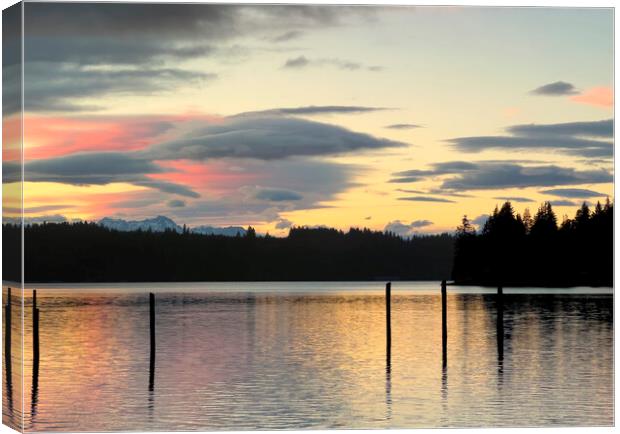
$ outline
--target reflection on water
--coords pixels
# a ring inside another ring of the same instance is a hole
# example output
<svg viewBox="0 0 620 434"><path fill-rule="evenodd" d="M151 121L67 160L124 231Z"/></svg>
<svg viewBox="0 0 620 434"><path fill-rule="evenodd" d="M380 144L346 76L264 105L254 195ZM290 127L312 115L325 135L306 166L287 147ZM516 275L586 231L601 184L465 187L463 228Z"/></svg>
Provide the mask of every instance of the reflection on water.
<svg viewBox="0 0 620 434"><path fill-rule="evenodd" d="M608 294L515 294L506 290L501 300L491 293L469 294L448 289L447 306L448 343L446 364L442 363L441 299L437 283L423 284L394 283L391 298L391 344L386 346L386 306L382 284L350 284L349 291L298 283L277 285L278 291L264 290L250 284L237 284L236 291L205 283L202 292L177 283L156 288L157 358L150 357L148 292L128 286L102 290L39 290L41 352L38 369L32 364L32 335L31 298L25 298L24 377L26 430L45 431L177 430L425 427L454 426L609 425L613 424L613 341L612 296ZM14 422L22 416L15 404L23 400L6 392L3 396L4 422ZM13 352L20 351L15 336L20 329L13 323ZM12 354L14 378L19 355ZM12 394L19 394L20 387L13 386Z"/></svg>
<svg viewBox="0 0 620 434"><path fill-rule="evenodd" d="M3 388L3 415L2 419L3 423L15 429L21 429L23 416L22 407L23 403L22 392L22 379L24 368L22 364L22 342L21 323L22 313L21 292L21 288L12 288L10 300L9 300L7 288L4 287L2 297L3 319L3 370L2 374ZM7 332L7 324L10 328L10 332Z"/></svg>

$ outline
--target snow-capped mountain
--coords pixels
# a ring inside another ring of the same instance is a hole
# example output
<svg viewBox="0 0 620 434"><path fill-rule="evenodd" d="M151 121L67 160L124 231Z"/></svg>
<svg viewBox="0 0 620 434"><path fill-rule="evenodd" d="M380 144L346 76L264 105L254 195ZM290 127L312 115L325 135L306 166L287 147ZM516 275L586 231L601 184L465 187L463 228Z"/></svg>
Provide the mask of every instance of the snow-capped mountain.
<svg viewBox="0 0 620 434"><path fill-rule="evenodd" d="M129 221L121 219L116 219L107 217L99 220L98 224L107 228L120 231L134 231L138 230L158 232L162 232L167 230L171 230L179 233L183 232L183 228L171 219L164 216L158 216L154 218L134 221ZM230 236L245 235L246 231L243 227L227 227L199 226L197 227L189 228L189 232L207 235L219 235Z"/></svg>
<svg viewBox="0 0 620 434"><path fill-rule="evenodd" d="M190 228L191 232L200 234L209 235L214 235L235 236L239 235L242 236L246 234L245 228L232 226L228 227L197 226L199 227Z"/></svg>
<svg viewBox="0 0 620 434"><path fill-rule="evenodd" d="M181 233L183 229L171 219L164 216L156 216L158 217L143 220L133 221L129 221L121 219L117 219L106 217L98 221L98 224L107 228L120 231L132 231L141 230L146 231L150 230L154 232L162 232L168 230L172 230Z"/></svg>

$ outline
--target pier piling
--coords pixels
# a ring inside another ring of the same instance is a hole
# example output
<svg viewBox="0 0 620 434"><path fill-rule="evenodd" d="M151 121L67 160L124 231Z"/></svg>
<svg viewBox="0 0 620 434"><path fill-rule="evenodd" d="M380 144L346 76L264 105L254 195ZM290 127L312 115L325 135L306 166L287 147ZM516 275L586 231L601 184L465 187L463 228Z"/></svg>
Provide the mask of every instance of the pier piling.
<svg viewBox="0 0 620 434"><path fill-rule="evenodd" d="M150 359L149 382L149 390L152 390L154 386L155 356L156 352L155 335L155 297L153 293L149 293L150 315Z"/></svg>
<svg viewBox="0 0 620 434"><path fill-rule="evenodd" d="M5 333L4 337L5 341L5 362L6 392L8 407L8 412L12 417L14 413L13 399L12 376L11 337L12 333L11 326L11 290L10 286L7 290L7 303L4 308L5 308L4 314L5 320Z"/></svg>
<svg viewBox="0 0 620 434"><path fill-rule="evenodd" d="M446 280L442 280L441 285L441 292L442 314L442 363L445 368L447 365L447 287Z"/></svg>
<svg viewBox="0 0 620 434"><path fill-rule="evenodd" d="M386 354L388 366L390 365L391 359L391 282L387 282L385 290L386 310Z"/></svg>
<svg viewBox="0 0 620 434"><path fill-rule="evenodd" d="M7 303L5 306L5 313L4 311L5 319L5 359L7 374L7 376L11 373L11 343L12 339L11 337L12 333L11 320L11 290L10 286L7 290Z"/></svg>
<svg viewBox="0 0 620 434"><path fill-rule="evenodd" d="M497 341L498 361L503 363L504 343L504 327L503 312L504 308L503 303L503 289L501 285L497 289L496 301L497 319L496 329Z"/></svg>
<svg viewBox="0 0 620 434"><path fill-rule="evenodd" d="M39 359L39 310L37 307L37 291L33 290L33 336L33 367L38 369Z"/></svg>

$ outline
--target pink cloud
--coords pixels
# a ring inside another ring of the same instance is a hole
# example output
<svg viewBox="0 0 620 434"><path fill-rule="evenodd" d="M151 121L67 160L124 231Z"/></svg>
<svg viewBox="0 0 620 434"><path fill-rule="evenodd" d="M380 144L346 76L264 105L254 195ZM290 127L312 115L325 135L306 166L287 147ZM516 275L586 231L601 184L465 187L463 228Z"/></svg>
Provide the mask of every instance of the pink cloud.
<svg viewBox="0 0 620 434"><path fill-rule="evenodd" d="M249 182L255 182L260 176L260 174L244 171L239 168L228 163L214 161L205 163L186 160L176 160L172 161L156 161L158 165L171 170L170 172L147 175L153 179L157 179L184 185L196 190L208 191L211 193L224 193L233 191Z"/></svg>
<svg viewBox="0 0 620 434"><path fill-rule="evenodd" d="M569 98L574 102L591 105L605 107L613 107L613 89L609 87L595 87L586 90L579 94Z"/></svg>
<svg viewBox="0 0 620 434"><path fill-rule="evenodd" d="M184 129L188 124L196 122L218 122L222 119L217 116L198 114L187 115L137 116L122 117L118 116L96 116L65 118L61 117L35 116L27 116L24 121L24 136L26 145L25 156L28 159L51 158L78 152L99 151L129 151L143 149L153 144L173 137Z"/></svg>

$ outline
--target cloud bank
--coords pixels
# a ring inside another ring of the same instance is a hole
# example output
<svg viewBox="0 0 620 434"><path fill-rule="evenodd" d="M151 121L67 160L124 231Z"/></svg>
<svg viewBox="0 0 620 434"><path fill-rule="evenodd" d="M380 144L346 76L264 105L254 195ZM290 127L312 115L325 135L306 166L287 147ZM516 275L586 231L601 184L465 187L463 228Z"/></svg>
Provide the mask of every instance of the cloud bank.
<svg viewBox="0 0 620 434"><path fill-rule="evenodd" d="M490 149L513 150L538 149L561 152L566 154L587 157L606 157L611 158L613 154L613 119L596 121L576 122L553 124L538 124L516 125L511 126L505 129L511 135L499 136L478 136L453 138L448 140L457 150L465 152L479 152Z"/></svg>
<svg viewBox="0 0 620 434"><path fill-rule="evenodd" d="M292 157L337 155L349 152L407 146L403 143L374 137L367 134L353 132L342 127L296 118L287 117L255 116L234 116L221 123L206 126L195 131L183 138L156 145L143 153L154 160L177 159L204 160L218 158L248 158L264 160L286 159Z"/></svg>
<svg viewBox="0 0 620 434"><path fill-rule="evenodd" d="M410 237L418 232L419 229L429 226L433 225L433 222L426 220L415 220L408 224L404 223L399 220L394 221L390 222L384 227L384 232L389 232L393 233L402 237Z"/></svg>
<svg viewBox="0 0 620 434"><path fill-rule="evenodd" d="M394 173L391 181L404 183L415 182L432 179L437 179L439 183L439 189L461 192L472 190L488 190L508 188L519 188L604 183L613 181L613 175L604 169L590 170L582 170L554 165L527 165L510 162L492 161L467 162L463 161L453 161L433 164L432 169L424 170L416 169Z"/></svg>
<svg viewBox="0 0 620 434"><path fill-rule="evenodd" d="M576 89L573 84L567 82L561 81L557 81L539 87L529 92L536 95L557 96L573 95L579 93Z"/></svg>

